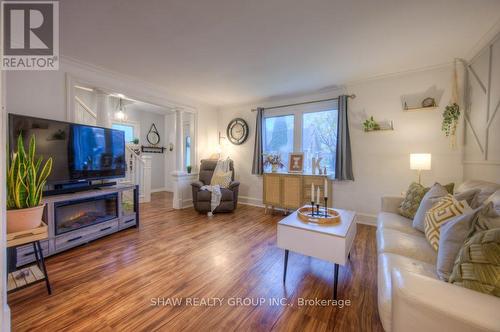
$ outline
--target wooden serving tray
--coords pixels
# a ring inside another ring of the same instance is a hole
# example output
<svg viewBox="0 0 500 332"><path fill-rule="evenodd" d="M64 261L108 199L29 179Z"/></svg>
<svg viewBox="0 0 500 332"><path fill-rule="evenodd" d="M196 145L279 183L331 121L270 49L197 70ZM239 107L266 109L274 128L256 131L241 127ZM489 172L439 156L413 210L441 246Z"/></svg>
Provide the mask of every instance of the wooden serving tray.
<svg viewBox="0 0 500 332"><path fill-rule="evenodd" d="M312 212L313 208L309 205L307 205L302 207L297 210L297 214L300 220L307 223L314 223L319 224L332 225L340 223L341 219L340 218L340 214L335 210L331 208L327 208L327 215L316 215L312 216ZM320 210L324 214L324 208Z"/></svg>
<svg viewBox="0 0 500 332"><path fill-rule="evenodd" d="M12 233L7 233L7 247L11 247L18 246L23 244L45 239L48 237L48 228L46 224L42 222L40 226L36 228L30 230Z"/></svg>

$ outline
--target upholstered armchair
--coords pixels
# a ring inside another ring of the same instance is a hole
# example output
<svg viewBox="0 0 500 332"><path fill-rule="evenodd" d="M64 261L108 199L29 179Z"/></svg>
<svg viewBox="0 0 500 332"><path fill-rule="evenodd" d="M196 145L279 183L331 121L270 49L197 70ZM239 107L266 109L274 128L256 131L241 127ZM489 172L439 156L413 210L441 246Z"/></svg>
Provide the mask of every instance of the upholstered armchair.
<svg viewBox="0 0 500 332"><path fill-rule="evenodd" d="M201 160L199 175L199 180L191 184L192 187L193 203L195 210L201 213L206 213L211 211L211 192L206 190L201 190L201 187L205 185L210 185L215 168L217 164L217 160L211 160L207 159L205 160ZM214 212L230 212L236 209L237 205L239 187L240 183L238 181L234 181L234 173L233 162L231 159L230 164L230 169L232 172L232 180L228 188L221 188L221 192L222 196L220 205L216 208Z"/></svg>

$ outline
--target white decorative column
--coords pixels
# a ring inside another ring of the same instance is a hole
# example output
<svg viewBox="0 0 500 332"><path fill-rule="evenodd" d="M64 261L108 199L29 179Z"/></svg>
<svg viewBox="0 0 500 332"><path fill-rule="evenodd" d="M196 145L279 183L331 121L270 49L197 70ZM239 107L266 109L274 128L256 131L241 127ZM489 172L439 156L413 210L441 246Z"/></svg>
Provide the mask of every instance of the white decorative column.
<svg viewBox="0 0 500 332"><path fill-rule="evenodd" d="M175 154L175 171L172 172L173 184L173 192L174 196L173 201L173 209L181 209L187 207L192 206L192 198L191 183L198 179L198 173L193 173L189 174L186 172L184 159L183 124L184 111L181 109L176 109L175 120L175 133L176 143L174 148Z"/></svg>
<svg viewBox="0 0 500 332"><path fill-rule="evenodd" d="M144 162L142 166L143 167L142 174L142 182L140 185L141 187L141 184L143 188L142 192L143 196L141 202L150 202L151 200L151 173L152 157L150 156L146 156L142 155L141 158Z"/></svg>
<svg viewBox="0 0 500 332"><path fill-rule="evenodd" d="M173 179L174 188L173 209L180 209L192 206L193 205L192 198L192 194L191 183L198 180L198 173L193 173L189 174L185 172L184 174L174 172L172 175Z"/></svg>
<svg viewBox="0 0 500 332"><path fill-rule="evenodd" d="M111 128L111 109L109 100L109 96L102 90L96 89L96 103L97 125L108 128Z"/></svg>
<svg viewBox="0 0 500 332"><path fill-rule="evenodd" d="M182 173L185 172L184 163L184 153L183 130L183 113L182 109L176 109L175 123L176 139L176 154L175 152L176 160L176 164L175 162L176 167L175 171Z"/></svg>

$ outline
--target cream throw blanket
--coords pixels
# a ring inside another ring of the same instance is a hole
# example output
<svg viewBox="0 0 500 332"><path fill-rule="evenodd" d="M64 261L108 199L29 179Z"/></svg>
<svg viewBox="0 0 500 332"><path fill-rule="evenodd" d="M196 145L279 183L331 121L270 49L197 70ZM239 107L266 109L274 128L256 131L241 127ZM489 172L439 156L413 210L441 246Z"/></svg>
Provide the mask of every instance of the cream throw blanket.
<svg viewBox="0 0 500 332"><path fill-rule="evenodd" d="M221 188L220 184L215 184L213 180L210 185L205 185L201 187L201 190L206 190L211 192L211 211L207 213L208 216L212 216L214 211L220 204L222 195L221 192ZM225 160L218 160L218 161L213 174L212 181L216 176L216 178L221 175L230 173L229 174L231 177L230 168L230 159L228 158Z"/></svg>

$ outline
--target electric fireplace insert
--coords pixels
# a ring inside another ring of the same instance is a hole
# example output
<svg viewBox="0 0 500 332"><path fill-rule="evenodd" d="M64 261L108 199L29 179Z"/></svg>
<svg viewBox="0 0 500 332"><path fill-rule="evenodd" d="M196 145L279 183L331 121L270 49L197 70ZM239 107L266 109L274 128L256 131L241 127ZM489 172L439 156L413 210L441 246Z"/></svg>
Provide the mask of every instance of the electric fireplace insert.
<svg viewBox="0 0 500 332"><path fill-rule="evenodd" d="M69 232L89 226L104 222L118 217L118 193L88 198L56 203L54 204L55 212L55 231L56 235L60 235Z"/></svg>

